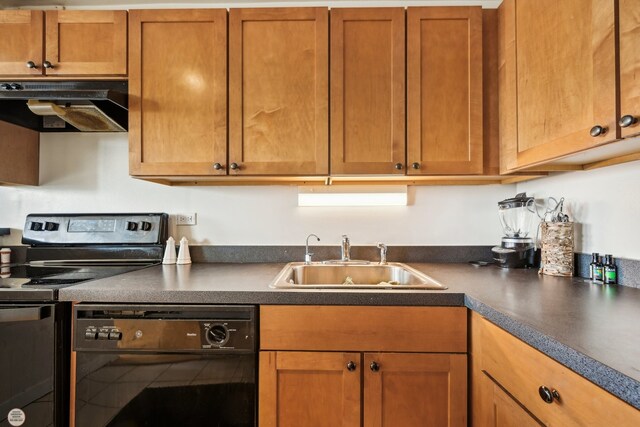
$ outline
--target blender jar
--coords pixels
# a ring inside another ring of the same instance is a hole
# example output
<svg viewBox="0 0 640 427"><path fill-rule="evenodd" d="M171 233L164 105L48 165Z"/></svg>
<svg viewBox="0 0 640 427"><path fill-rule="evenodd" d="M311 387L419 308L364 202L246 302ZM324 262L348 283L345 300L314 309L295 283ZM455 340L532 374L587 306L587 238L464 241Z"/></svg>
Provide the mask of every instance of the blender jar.
<svg viewBox="0 0 640 427"><path fill-rule="evenodd" d="M530 209L534 202L534 198L526 196L526 193L518 193L515 197L498 202L499 210L499 218L502 225L505 236L512 238L525 238L528 236L534 212Z"/></svg>

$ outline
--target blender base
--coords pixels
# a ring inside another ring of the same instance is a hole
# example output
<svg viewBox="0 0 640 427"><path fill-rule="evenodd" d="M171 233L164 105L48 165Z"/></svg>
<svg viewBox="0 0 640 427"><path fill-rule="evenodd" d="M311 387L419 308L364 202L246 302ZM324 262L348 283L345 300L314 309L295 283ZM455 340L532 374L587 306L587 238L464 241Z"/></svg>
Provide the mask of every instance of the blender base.
<svg viewBox="0 0 640 427"><path fill-rule="evenodd" d="M505 248L501 246L497 246L492 249L493 259L498 266L502 268L527 268L534 267L535 264L536 252L534 247L522 249Z"/></svg>

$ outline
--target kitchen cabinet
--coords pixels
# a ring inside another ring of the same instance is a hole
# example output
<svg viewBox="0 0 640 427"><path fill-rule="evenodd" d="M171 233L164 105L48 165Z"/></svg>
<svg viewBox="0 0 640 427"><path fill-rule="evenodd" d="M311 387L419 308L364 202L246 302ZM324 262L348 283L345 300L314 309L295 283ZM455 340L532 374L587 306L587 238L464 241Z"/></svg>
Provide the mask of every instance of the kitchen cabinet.
<svg viewBox="0 0 640 427"><path fill-rule="evenodd" d="M334 8L331 12L330 44L331 106L330 116L331 126L331 174L405 174L405 8L368 8L346 9Z"/></svg>
<svg viewBox="0 0 640 427"><path fill-rule="evenodd" d="M505 0L500 7L500 109L501 169L502 173L544 163L614 141L620 136L616 121L616 20L614 0L571 0L559 2L552 0Z"/></svg>
<svg viewBox="0 0 640 427"><path fill-rule="evenodd" d="M483 79L482 68L483 58L482 9L478 7L425 7L421 8L408 8L407 15L407 174L412 175L434 174L438 175L483 174Z"/></svg>
<svg viewBox="0 0 640 427"><path fill-rule="evenodd" d="M478 380L481 384L478 390L482 393L487 401L486 411L484 411L476 417L474 425L497 427L539 427L543 425L534 417L520 404L508 394L488 376L482 372Z"/></svg>
<svg viewBox="0 0 640 427"><path fill-rule="evenodd" d="M129 112L130 174L135 175L226 175L227 153L227 10L201 9L197 10L135 10L130 12L130 51Z"/></svg>
<svg viewBox="0 0 640 427"><path fill-rule="evenodd" d="M35 185L39 185L39 133L35 131L2 121L0 121L0 184L14 184Z"/></svg>
<svg viewBox="0 0 640 427"><path fill-rule="evenodd" d="M231 9L229 25L229 174L234 175L328 175L328 8L275 8L270 9Z"/></svg>
<svg viewBox="0 0 640 427"><path fill-rule="evenodd" d="M621 134L623 138L635 136L640 134L640 51L638 47L640 43L640 0L619 0L619 43L620 65L620 115L619 124L621 128Z"/></svg>
<svg viewBox="0 0 640 427"><path fill-rule="evenodd" d="M483 318L479 314L471 312L471 343L472 419L474 425L535 425L541 424L551 426L596 425L635 426L640 424L640 412L636 409L561 365Z"/></svg>
<svg viewBox="0 0 640 427"><path fill-rule="evenodd" d="M461 307L261 306L261 340L259 386L259 417L261 426L393 426L400 425L408 427L430 425L465 426L467 422L466 308Z"/></svg>
<svg viewBox="0 0 640 427"><path fill-rule="evenodd" d="M0 37L4 42L3 48L0 52L0 75L21 77L64 76L127 76L127 11L88 11L70 10L50 11L24 10L0 10Z"/></svg>

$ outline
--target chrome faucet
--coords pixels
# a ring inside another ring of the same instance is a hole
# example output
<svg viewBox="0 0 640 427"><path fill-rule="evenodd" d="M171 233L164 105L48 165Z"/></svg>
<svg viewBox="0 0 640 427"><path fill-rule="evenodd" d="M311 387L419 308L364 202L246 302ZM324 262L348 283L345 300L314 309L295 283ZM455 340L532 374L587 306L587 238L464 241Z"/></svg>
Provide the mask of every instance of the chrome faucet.
<svg viewBox="0 0 640 427"><path fill-rule="evenodd" d="M380 249L380 260L379 265L383 265L387 264L387 258L386 260L387 251L387 247L384 243L378 242L376 247Z"/></svg>
<svg viewBox="0 0 640 427"><path fill-rule="evenodd" d="M309 238L311 237L315 237L319 243L320 239L317 235L313 234L309 234L306 239L305 248L305 264L307 264L307 265L312 263L312 257L313 253L309 252Z"/></svg>
<svg viewBox="0 0 640 427"><path fill-rule="evenodd" d="M347 235L342 235L341 252L341 261L344 262L348 262L351 260L350 257L350 243L349 239Z"/></svg>

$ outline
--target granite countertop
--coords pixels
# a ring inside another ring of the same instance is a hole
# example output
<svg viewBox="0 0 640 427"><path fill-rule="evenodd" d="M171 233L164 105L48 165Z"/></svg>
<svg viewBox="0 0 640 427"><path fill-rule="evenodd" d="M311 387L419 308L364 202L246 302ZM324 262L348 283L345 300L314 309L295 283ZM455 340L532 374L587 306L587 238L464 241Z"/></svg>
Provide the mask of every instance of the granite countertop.
<svg viewBox="0 0 640 427"><path fill-rule="evenodd" d="M284 265L280 263L264 264L195 264L184 266L155 266L125 274L61 289L58 299L69 301L121 303L242 304L321 304L344 305L417 305L466 306L559 362L639 409L640 403L640 289L618 286L594 285L583 279L540 276L533 270L503 270L494 266L477 268L466 264L409 264L449 287L444 291L404 290L278 290L267 287Z"/></svg>

